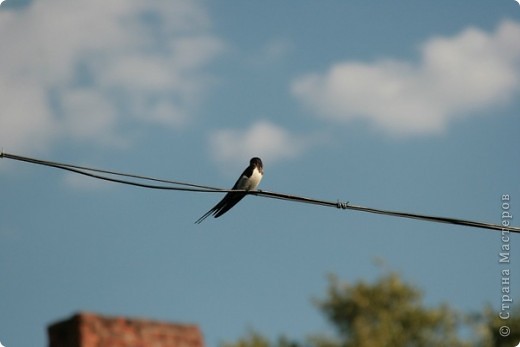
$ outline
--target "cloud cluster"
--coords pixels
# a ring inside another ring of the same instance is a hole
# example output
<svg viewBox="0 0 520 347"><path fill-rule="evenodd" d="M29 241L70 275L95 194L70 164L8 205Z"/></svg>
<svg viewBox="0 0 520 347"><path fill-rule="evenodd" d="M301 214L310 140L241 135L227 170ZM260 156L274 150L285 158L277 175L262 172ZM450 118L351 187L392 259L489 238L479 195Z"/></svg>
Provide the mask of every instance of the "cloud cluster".
<svg viewBox="0 0 520 347"><path fill-rule="evenodd" d="M0 29L2 44L0 56L0 145L8 152L28 153L51 147L63 139L112 146L127 146L128 138L123 130L149 124L178 128L184 125L213 79L206 67L226 49L224 42L212 33L210 19L198 1L182 0L163 1L109 0L48 0L44 2L36 1L23 8L0 11ZM339 61L322 73L308 73L292 81L290 88L293 95L320 119L332 123L346 123L357 118L388 134L402 136L440 132L454 119L509 100L520 91L520 24L505 20L492 33L470 27L451 37L434 37L422 44L418 62L388 59L373 62ZM299 135L265 120L256 120L247 129L217 129L210 136L209 142L215 158L221 162L246 160L254 154L274 161L298 156L306 149L324 141L313 135ZM294 45L288 39L273 39L262 48L259 61L274 62L286 57Z"/></svg>
<svg viewBox="0 0 520 347"><path fill-rule="evenodd" d="M387 134L394 136L406 136L437 133L445 129L451 120L458 117L468 117L470 113L508 101L520 91L520 24L504 20L492 34L478 29L468 28L453 37L437 37L427 40L421 47L420 61L416 63L388 59L371 63L348 61L333 64L324 74L310 73L295 79L291 85L292 94L303 104L313 111L315 115L326 122L345 123L355 119L367 120L372 126ZM267 121L258 121L246 129L223 129L215 131L211 137L210 144L215 159L223 163L242 162L254 155L266 156L271 162L299 156L310 147L323 143L324 136L307 136L299 135Z"/></svg>
<svg viewBox="0 0 520 347"><path fill-rule="evenodd" d="M222 129L213 133L210 138L210 148L212 149L214 157L218 162L228 165L239 162L245 162L255 155L272 162L298 156L311 143L316 139L307 139L290 133L279 126L269 121L262 120L254 123L249 128L244 130L236 129Z"/></svg>
<svg viewBox="0 0 520 347"><path fill-rule="evenodd" d="M384 60L371 63L348 61L340 62L330 67L326 73L313 73L302 76L293 82L291 88L293 95L318 116L330 121L339 122L347 122L356 119L363 119L386 133L399 136L406 135L435 133L443 130L451 119L464 116L482 108L496 105L509 99L519 91L520 83L520 25L509 21L503 21L493 33L487 33L479 29L469 28L453 37L447 38L439 37L428 40L421 48L421 60L417 63L394 60Z"/></svg>
<svg viewBox="0 0 520 347"><path fill-rule="evenodd" d="M115 0L111 1L91 0L49 0L44 2L36 1L21 9L0 11L0 30L2 42L0 53L0 137L5 150L25 152L50 146L57 140L70 138L103 144L124 145L125 141L120 131L122 121L129 121L139 124L144 122L176 127L185 123L188 111L197 103L211 78L204 69L224 48L223 42L210 33L209 17L196 1L181 0L163 1Z"/></svg>

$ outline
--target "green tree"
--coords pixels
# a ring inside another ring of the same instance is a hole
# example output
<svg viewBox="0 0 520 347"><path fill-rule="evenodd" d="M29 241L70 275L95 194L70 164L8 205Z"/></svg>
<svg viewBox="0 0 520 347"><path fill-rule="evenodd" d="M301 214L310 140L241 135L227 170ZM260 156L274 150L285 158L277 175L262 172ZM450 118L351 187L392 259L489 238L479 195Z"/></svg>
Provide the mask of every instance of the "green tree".
<svg viewBox="0 0 520 347"><path fill-rule="evenodd" d="M499 313L488 305L482 313L473 314L470 319L471 323L475 326L481 337L479 346L486 347L510 347L517 346L520 342L520 306L513 307L506 319L500 318Z"/></svg>
<svg viewBox="0 0 520 347"><path fill-rule="evenodd" d="M315 301L317 306L324 314L336 330L335 336L313 336L300 343L282 337L275 341L271 341L255 331L251 331L244 337L233 343L222 344L222 347L347 347L355 346L362 347L377 347L381 346L404 347L440 346L459 347L471 346L486 347L515 347L520 341L520 307L518 306L511 311L510 318L506 320L500 319L497 313L489 307L478 313L470 315L459 314L447 305L441 305L434 307L426 307L423 302L423 294L418 288L405 282L394 272L381 277L374 283L359 282L353 285L340 281L334 276L330 276L328 289L324 298ZM471 341L462 340L459 335L460 330L471 331ZM502 325L510 328L510 335L505 337L500 335Z"/></svg>
<svg viewBox="0 0 520 347"><path fill-rule="evenodd" d="M336 329L338 335L335 339L316 337L312 339L314 345L321 347L338 346L345 347L356 346L360 347L371 346L396 346L411 347L434 346L470 346L459 338L457 333L461 317L446 305L430 308L425 307L422 302L422 292L413 286L403 282L398 275L393 273L382 277L374 284L360 282L354 285L342 283L335 277L331 276L327 295L325 299L318 300L317 304Z"/></svg>
<svg viewBox="0 0 520 347"><path fill-rule="evenodd" d="M265 337L255 331L249 331L245 337L240 338L237 342L229 343L225 343L220 346L223 347L296 347L301 346L293 341L291 341L285 337L279 337L275 343L271 342Z"/></svg>

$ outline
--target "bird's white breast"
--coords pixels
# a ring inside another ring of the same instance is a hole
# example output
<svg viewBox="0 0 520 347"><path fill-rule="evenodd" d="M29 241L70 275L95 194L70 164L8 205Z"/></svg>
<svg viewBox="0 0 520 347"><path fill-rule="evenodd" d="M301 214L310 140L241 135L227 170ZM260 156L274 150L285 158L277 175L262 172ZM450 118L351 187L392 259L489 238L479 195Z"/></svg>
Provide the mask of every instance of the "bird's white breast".
<svg viewBox="0 0 520 347"><path fill-rule="evenodd" d="M242 176L236 188L236 189L245 190L255 190L262 178L262 175L257 168L255 168L252 173L251 177Z"/></svg>
<svg viewBox="0 0 520 347"><path fill-rule="evenodd" d="M249 187L245 189L250 190L255 190L259 184L263 176L262 173L259 172L258 168L255 168L249 180Z"/></svg>

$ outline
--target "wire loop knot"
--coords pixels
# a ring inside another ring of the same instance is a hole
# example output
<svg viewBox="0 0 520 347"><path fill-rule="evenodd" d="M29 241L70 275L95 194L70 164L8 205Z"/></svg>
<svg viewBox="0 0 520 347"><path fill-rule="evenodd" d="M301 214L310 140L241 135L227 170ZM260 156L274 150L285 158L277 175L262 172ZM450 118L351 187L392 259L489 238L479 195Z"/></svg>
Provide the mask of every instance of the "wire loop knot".
<svg viewBox="0 0 520 347"><path fill-rule="evenodd" d="M345 202L343 202L339 200L338 200L336 205L338 209L344 209L344 210L348 208L349 206L350 201L349 203L349 201Z"/></svg>

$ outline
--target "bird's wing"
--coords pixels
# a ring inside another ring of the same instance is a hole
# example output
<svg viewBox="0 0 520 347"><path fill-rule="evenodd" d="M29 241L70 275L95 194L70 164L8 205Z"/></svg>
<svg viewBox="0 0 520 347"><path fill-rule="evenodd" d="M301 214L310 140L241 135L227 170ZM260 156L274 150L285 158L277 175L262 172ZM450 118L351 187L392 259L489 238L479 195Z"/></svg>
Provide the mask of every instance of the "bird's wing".
<svg viewBox="0 0 520 347"><path fill-rule="evenodd" d="M245 184L250 177L252 176L254 168L253 166L248 166L239 177L235 183L232 188L234 190L244 189Z"/></svg>
<svg viewBox="0 0 520 347"><path fill-rule="evenodd" d="M198 224L200 223L208 217L213 214L216 219L225 213L238 203L246 194L241 192L228 192L222 200L218 203L211 209L198 219L195 223Z"/></svg>
<svg viewBox="0 0 520 347"><path fill-rule="evenodd" d="M215 211L214 216L216 218L220 217L228 211L238 203L241 199L245 197L246 193L228 193L227 197L225 197L225 199L224 203L219 209Z"/></svg>
<svg viewBox="0 0 520 347"><path fill-rule="evenodd" d="M213 214L216 219L228 211L240 201L246 194L241 192L228 192L220 202L198 219L195 223L198 224L200 223L208 217ZM250 166L245 169L232 188L233 190L237 190L244 189L245 184L252 174L254 168Z"/></svg>

